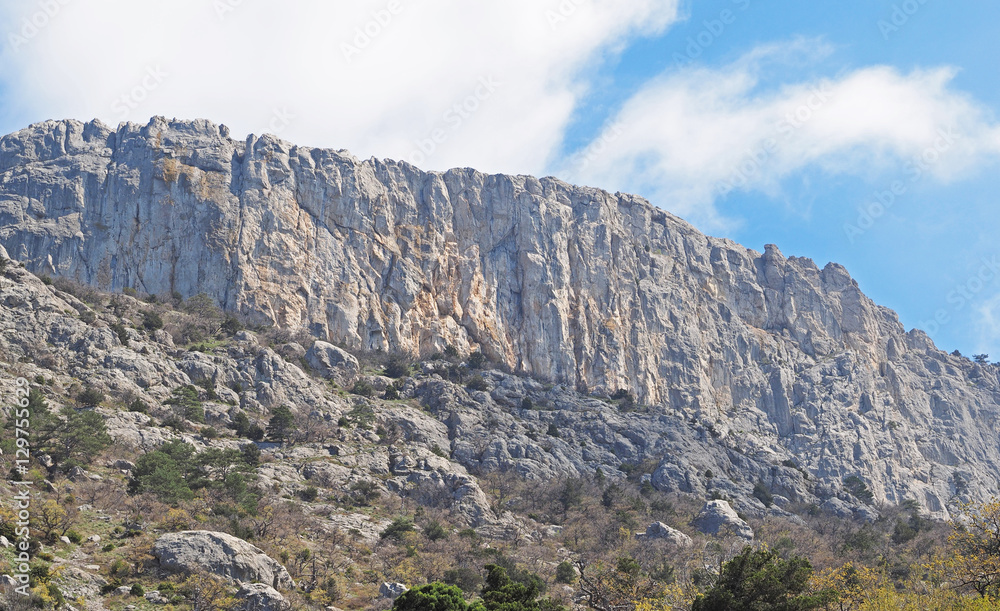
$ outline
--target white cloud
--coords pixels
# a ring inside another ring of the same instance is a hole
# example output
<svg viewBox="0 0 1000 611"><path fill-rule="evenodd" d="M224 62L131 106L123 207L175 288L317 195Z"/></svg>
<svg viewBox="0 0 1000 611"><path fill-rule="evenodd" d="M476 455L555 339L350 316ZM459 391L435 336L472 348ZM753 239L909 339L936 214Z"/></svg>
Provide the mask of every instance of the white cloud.
<svg viewBox="0 0 1000 611"><path fill-rule="evenodd" d="M760 74L781 74L772 66L797 56L826 53L824 45L799 40L787 45L757 48L733 65L718 69L694 67L667 73L650 82L625 103L606 134L563 170L573 179L610 188L642 193L660 205L710 229L724 228L732 221L720 217L713 203L731 189L775 192L782 179L808 168L872 177L889 170L905 178L917 171L942 181L952 181L1000 153L1000 129L986 111L965 95L949 87L955 72L948 67L902 73L891 67L879 66L856 70L835 78L794 83L760 92Z"/></svg>
<svg viewBox="0 0 1000 611"><path fill-rule="evenodd" d="M677 0L513 0L490 2L383 0L356 2L314 0L280 3L255 0L175 0L153 3L130 0L47 0L42 3L60 7L36 33L22 28L38 13L40 3L0 1L0 23L10 24L0 62L7 121L97 117L115 126L123 118L144 123L154 113L182 118L206 118L228 124L235 134L281 130L280 136L298 143L351 149L356 155L416 159L425 167L474 166L487 171L542 172L560 143L575 106L588 87L580 72L636 36L660 33L677 19ZM430 137L441 129L433 154L421 156L416 142ZM476 110L447 113L463 101ZM480 85L483 79L497 84L492 92ZM150 71L163 75L161 80L149 80ZM286 127L277 115L292 115Z"/></svg>

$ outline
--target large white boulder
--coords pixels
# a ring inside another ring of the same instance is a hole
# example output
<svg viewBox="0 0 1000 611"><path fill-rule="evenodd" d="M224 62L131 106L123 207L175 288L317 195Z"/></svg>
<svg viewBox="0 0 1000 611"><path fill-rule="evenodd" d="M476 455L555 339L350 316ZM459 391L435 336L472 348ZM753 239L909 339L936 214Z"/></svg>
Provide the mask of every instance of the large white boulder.
<svg viewBox="0 0 1000 611"><path fill-rule="evenodd" d="M294 587L294 582L285 567L265 554L261 549L241 539L225 533L208 531L185 531L165 534L158 538L152 549L152 555L158 559L161 568L169 571L184 572L200 570L241 583L263 583L277 589Z"/></svg>

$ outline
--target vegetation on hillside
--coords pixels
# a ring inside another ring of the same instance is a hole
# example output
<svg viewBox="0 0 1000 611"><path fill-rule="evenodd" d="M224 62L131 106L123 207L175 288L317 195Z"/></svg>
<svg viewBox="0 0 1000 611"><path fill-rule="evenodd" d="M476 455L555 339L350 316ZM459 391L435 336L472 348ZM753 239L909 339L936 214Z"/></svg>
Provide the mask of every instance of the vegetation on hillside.
<svg viewBox="0 0 1000 611"><path fill-rule="evenodd" d="M830 610L842 611L1000 609L1000 502L949 507L956 519L950 524L931 521L915 502L880 506L860 477L845 478L845 490L877 505L879 518L872 523L836 518L811 505L783 505L800 519L749 518L757 536L753 546L732 535L703 536L690 525L706 498L657 491L643 478L652 464L623 465L620 477L567 477L544 481L524 479L513 470L473 472L496 514L513 518L474 530L435 491L410 495L388 492L377 478L353 480L347 488L331 485L318 468L305 485L290 492L278 485L281 474L321 462L305 450L323 449L330 464L345 469L336 454L350 433L383 450L415 440L386 416L396 409L423 409L425 405L400 393L422 367L404 355L372 354L360 358L364 370L390 379L384 388L364 381L347 390L327 383L325 392L350 399L350 409L331 421L292 403L254 412L235 409L242 387L205 379L177 385L163 401L87 385L88 381L33 373L56 368L42 358L7 366L6 375L27 375L32 383L25 407L31 420L33 458L25 474L16 469L16 414L5 404L0 466L11 479L29 481L33 494L30 600L0 594L0 609L83 607L64 590L65 559L97 566L109 608L151 608L143 594L157 590L175 609L240 609L234 585L204 573L161 575L149 550L161 533L193 529L222 531L249 541L286 566L298 587L285 593L295 609L354 609L530 611L589 608L599 611ZM204 296L135 299L103 295L56 279L52 282L76 293L88 305L79 318L108 324L122 343L165 333L181 349L219 355L248 322L226 316ZM153 425L180 436L144 453L112 441L104 423L107 410L138 412ZM451 346L439 355L448 379L477 393L487 384L489 362L481 352L462 356ZM0 486L0 536L17 541L13 486ZM652 522L663 522L692 536L692 546L679 547L655 538L636 537ZM278 348L303 341L281 330L256 328L263 342ZM374 536L333 520L348 513L379 526ZM378 595L382 582L400 582L412 588L393 602ZM645 410L624 390L607 399L621 410ZM13 572L16 550L0 546L0 574ZM233 415L221 424L207 418L206 409L222 406ZM762 481L753 494L768 507L778 502ZM447 444L430 448L431 459L449 459ZM554 426L546 435L569 437Z"/></svg>

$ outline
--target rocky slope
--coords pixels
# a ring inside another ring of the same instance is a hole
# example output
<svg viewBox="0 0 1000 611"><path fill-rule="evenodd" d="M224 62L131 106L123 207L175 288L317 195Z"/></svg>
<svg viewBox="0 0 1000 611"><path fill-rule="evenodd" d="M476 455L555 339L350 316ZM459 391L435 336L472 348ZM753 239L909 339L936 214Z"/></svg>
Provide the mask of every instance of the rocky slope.
<svg viewBox="0 0 1000 611"><path fill-rule="evenodd" d="M180 295L208 294L229 312L310 332L314 337L354 349L402 350L427 356L450 345L465 353L477 349L515 373L559 384L577 406L587 394L629 389L651 413L635 417L598 406L579 411L552 398L554 419L595 420L616 452L638 447L661 464L651 478L661 489L704 490L699 471L716 462L742 491L759 478L804 499L837 497L845 477L860 476L880 500L896 503L911 498L942 518L955 495L979 497L1000 491L1000 449L992 432L999 410L997 368L942 353L920 330L906 332L892 312L869 301L842 267L832 263L820 270L810 259L787 258L771 245L762 254L725 240L711 238L639 198L524 176L485 175L469 169L425 173L403 162L355 159L346 152L297 147L267 135L234 142L224 125L152 119L147 125L123 124L117 129L71 121L41 123L0 140L0 245L35 273L74 278L103 290ZM464 449L463 416L448 416L450 445L459 462L530 459L511 430L481 452ZM574 462L549 452L537 463L562 473ZM809 486L775 483L796 478L791 459L813 476ZM611 459L580 453L580 464L592 468ZM498 372L495 384L536 384ZM490 412L477 401L468 419ZM108 376L134 377L115 364ZM529 418L500 402L513 419ZM169 380L153 376L147 389ZM106 333L99 339L115 355Z"/></svg>

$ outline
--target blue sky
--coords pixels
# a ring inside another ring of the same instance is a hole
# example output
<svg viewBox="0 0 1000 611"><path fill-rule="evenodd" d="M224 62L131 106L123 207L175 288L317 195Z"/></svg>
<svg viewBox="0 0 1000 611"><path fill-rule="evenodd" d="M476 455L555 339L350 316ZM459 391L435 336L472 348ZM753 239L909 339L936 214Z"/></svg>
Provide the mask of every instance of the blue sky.
<svg viewBox="0 0 1000 611"><path fill-rule="evenodd" d="M992 236L1000 217L995 201L998 188L1000 82L996 68L1000 2L945 3L941 0L807 2L748 0L509 0L503 3L389 0L335 3L318 0L179 0L137 3L131 0L0 0L0 132L7 133L48 117L146 122L151 115L208 119L229 125L235 135L269 132L300 144L350 149L355 155L407 159L430 170L469 165L484 170L559 176L575 182L639 193L710 234L729 237L755 249L776 242L785 254L843 263L872 299L897 311L906 327L923 326L943 349L1000 356L1000 250Z"/></svg>

